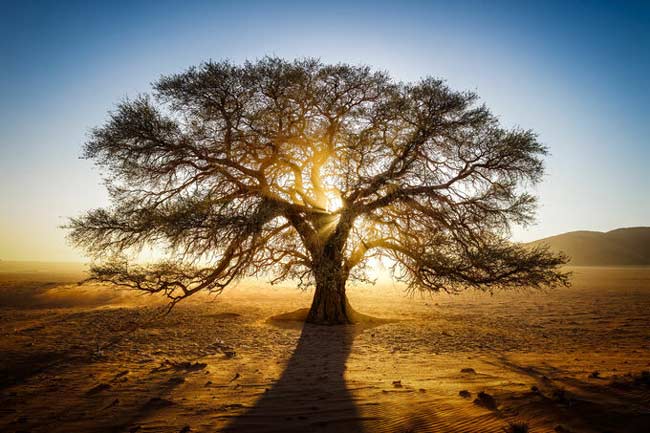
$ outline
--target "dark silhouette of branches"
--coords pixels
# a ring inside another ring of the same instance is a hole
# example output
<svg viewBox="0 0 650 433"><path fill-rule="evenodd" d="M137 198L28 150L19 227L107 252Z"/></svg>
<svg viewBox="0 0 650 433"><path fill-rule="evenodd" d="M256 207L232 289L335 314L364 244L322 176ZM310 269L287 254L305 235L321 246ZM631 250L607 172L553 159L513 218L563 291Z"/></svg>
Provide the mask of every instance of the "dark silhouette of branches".
<svg viewBox="0 0 650 433"><path fill-rule="evenodd" d="M351 321L344 285L349 278L364 279L364 265L369 257L391 257L395 277L408 283L412 289L456 291L466 287L488 290L526 286L538 288L567 283L567 275L557 270L566 260L540 248L528 250L506 240L512 224L528 224L534 216L535 200L524 188L541 180L546 149L530 130L505 130L473 93L452 91L440 80L429 78L410 84L396 83L388 75L363 66L327 65L313 59L287 61L273 57L238 65L227 62L211 62L158 80L153 94L122 102L103 126L93 130L83 155L95 161L104 171L114 207L93 210L69 222L70 240L104 263L93 268L91 278L169 296L173 303L200 290L220 291L229 284L245 276L272 272L274 281L292 278L317 285L310 321L342 324ZM130 266L124 257L148 245L166 248L170 260L145 267Z"/></svg>

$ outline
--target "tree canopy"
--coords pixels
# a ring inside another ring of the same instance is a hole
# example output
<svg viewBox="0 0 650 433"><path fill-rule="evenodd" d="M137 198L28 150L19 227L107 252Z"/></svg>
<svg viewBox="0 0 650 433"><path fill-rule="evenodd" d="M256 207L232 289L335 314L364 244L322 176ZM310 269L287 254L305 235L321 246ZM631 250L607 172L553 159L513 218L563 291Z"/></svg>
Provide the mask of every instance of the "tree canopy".
<svg viewBox="0 0 650 433"><path fill-rule="evenodd" d="M413 289L454 292L470 287L486 290L519 287L541 288L567 283L567 275L557 270L566 260L540 247L529 249L507 240L512 224L527 224L533 220L536 200L526 188L542 180L546 150L532 130L505 129L474 93L453 91L440 79L426 78L414 83L395 82L389 75L366 66L328 65L314 59L286 60L270 57L239 65L228 62L208 62L175 75L162 77L155 83L153 93L120 103L104 125L92 131L83 154L103 169L113 206L92 210L69 222L71 241L99 261L92 267L92 278L169 296L173 303L201 290L217 292L245 276L270 275L274 282L289 278L328 291L344 290L346 279L367 279L367 262L370 257L388 257L394 277ZM168 259L153 265L129 264L129 257L146 245L164 249Z"/></svg>

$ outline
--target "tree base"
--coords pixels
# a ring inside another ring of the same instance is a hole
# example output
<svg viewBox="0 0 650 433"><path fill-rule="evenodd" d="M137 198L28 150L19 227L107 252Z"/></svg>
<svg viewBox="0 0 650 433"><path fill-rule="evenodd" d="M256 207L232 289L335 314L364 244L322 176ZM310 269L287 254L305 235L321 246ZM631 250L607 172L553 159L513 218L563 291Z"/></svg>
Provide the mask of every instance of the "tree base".
<svg viewBox="0 0 650 433"><path fill-rule="evenodd" d="M306 323L321 325L347 325L355 323L355 312L351 307L344 293L333 291L321 293L317 290L307 316Z"/></svg>
<svg viewBox="0 0 650 433"><path fill-rule="evenodd" d="M313 315L309 312L304 322L310 324L331 326L336 325L350 325L357 323L349 310L345 315L330 317L332 316L327 316Z"/></svg>

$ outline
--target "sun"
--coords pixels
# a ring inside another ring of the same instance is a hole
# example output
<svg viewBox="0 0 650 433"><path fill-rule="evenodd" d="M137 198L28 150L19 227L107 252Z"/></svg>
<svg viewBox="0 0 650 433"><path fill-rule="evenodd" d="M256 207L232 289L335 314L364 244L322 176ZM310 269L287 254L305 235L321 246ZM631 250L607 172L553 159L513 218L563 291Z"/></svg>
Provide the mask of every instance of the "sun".
<svg viewBox="0 0 650 433"><path fill-rule="evenodd" d="M327 211L331 213L339 211L343 206L343 202L340 196L332 194L328 196Z"/></svg>

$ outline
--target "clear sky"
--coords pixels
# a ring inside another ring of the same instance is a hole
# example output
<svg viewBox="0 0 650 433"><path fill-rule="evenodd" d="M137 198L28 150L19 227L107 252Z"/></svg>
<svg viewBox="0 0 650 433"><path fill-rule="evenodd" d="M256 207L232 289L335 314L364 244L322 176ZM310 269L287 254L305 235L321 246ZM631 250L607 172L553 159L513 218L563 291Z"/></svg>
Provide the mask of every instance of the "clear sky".
<svg viewBox="0 0 650 433"><path fill-rule="evenodd" d="M535 189L541 200L537 225L514 231L515 240L529 240L578 229L606 231L617 227L650 225L650 1L579 2L438 2L380 1L275 2L159 1L139 2L0 1L0 259L70 261L83 258L66 244L60 225L83 210L108 204L99 174L90 161L78 159L89 128L102 124L108 110L123 98L145 92L161 74L174 73L205 60L227 58L237 62L269 54L288 58L314 56L328 62L364 63L387 71L399 80L410 81L429 75L445 78L452 88L475 90L505 125L534 129L551 151L545 181Z"/></svg>

